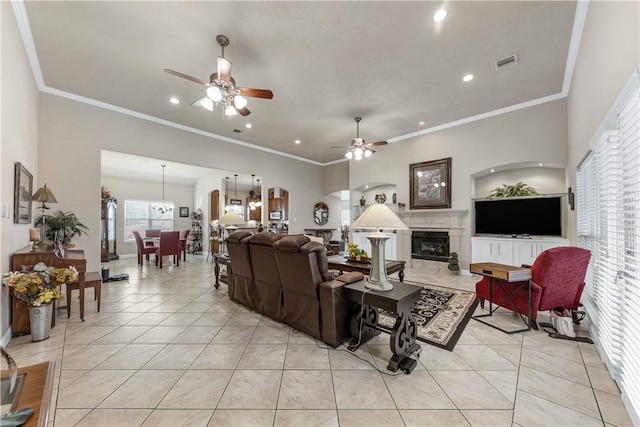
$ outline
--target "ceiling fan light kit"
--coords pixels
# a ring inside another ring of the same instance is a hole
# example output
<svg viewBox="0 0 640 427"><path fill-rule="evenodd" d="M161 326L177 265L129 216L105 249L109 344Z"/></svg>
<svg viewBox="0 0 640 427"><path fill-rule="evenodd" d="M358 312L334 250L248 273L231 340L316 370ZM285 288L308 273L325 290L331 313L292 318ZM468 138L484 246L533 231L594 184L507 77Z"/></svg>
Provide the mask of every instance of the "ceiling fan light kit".
<svg viewBox="0 0 640 427"><path fill-rule="evenodd" d="M248 103L247 97L251 97L267 99L273 99L273 94L271 90L239 87L235 87L235 81L231 76L232 63L224 57L224 48L230 44L229 39L223 35L219 35L215 38L221 48L221 55L217 59L217 72L210 75L210 79L209 83L203 81L199 79L170 69L164 69L166 73L171 74L202 85L206 87L206 96L192 103L193 106L202 107L213 112L214 105L223 104L223 117L238 115L246 116L251 113L246 107Z"/></svg>
<svg viewBox="0 0 640 427"><path fill-rule="evenodd" d="M367 144L365 144L365 140L359 137L359 122L363 119L360 117L353 118L357 125L357 136L352 140L351 144L348 148L348 150L345 154L345 157L350 160L354 159L359 160L370 157L375 151L370 149L369 147L382 145L386 145L388 141L379 141ZM344 147L330 147L333 148L346 148Z"/></svg>

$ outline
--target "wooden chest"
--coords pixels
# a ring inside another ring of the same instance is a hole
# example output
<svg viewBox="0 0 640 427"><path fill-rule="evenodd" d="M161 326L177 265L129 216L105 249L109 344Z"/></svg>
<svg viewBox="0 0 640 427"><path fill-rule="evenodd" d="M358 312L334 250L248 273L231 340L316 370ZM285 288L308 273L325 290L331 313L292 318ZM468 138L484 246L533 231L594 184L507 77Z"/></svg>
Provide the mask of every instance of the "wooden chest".
<svg viewBox="0 0 640 427"><path fill-rule="evenodd" d="M531 270L532 269L489 262L485 263L474 263L470 265L470 271L473 273L498 279L510 282L523 281L531 279Z"/></svg>

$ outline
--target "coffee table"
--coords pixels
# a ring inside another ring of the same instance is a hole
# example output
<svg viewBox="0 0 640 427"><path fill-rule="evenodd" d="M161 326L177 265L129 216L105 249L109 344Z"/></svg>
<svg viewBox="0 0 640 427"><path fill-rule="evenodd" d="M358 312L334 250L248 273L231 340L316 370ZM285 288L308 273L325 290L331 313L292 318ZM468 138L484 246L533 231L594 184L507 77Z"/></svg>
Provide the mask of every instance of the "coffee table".
<svg viewBox="0 0 640 427"><path fill-rule="evenodd" d="M355 271L360 272L366 275L370 275L371 264L367 262L352 261L339 255L327 257L328 265L329 269L339 270L341 272L348 271ZM398 271L400 282L403 282L404 275L405 261L386 260L386 268L387 276Z"/></svg>

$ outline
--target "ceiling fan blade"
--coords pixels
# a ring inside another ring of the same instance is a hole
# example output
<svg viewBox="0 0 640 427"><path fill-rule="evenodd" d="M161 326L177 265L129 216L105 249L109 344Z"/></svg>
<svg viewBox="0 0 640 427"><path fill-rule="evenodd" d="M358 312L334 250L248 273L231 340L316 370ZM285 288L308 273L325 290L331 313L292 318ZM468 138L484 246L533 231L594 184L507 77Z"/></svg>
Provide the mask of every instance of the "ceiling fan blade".
<svg viewBox="0 0 640 427"><path fill-rule="evenodd" d="M329 148L338 149L347 149L352 147L349 146L332 146Z"/></svg>
<svg viewBox="0 0 640 427"><path fill-rule="evenodd" d="M273 92L270 90L261 89L247 88L235 88L240 91L241 95L248 97L252 97L268 99L273 99Z"/></svg>
<svg viewBox="0 0 640 427"><path fill-rule="evenodd" d="M225 58L221 57L217 57L217 65L218 75L220 79L229 84L231 80L231 73L232 63Z"/></svg>
<svg viewBox="0 0 640 427"><path fill-rule="evenodd" d="M379 141L375 142L369 143L364 146L368 147L375 146L387 145L389 143L386 141Z"/></svg>
<svg viewBox="0 0 640 427"><path fill-rule="evenodd" d="M242 116L246 116L252 113L245 107L244 107L240 109L236 108L236 111Z"/></svg>
<svg viewBox="0 0 640 427"><path fill-rule="evenodd" d="M199 79L179 72L169 69L164 69L164 73L165 72L172 75L186 79L195 83L197 83L206 86L210 86L210 84L203 81Z"/></svg>

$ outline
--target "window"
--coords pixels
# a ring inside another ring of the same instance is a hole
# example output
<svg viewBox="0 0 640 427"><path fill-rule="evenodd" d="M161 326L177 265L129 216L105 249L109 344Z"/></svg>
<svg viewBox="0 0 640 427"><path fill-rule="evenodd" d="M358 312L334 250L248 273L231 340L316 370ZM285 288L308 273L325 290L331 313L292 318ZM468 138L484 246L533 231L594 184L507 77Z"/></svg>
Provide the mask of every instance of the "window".
<svg viewBox="0 0 640 427"><path fill-rule="evenodd" d="M144 238L144 230L149 229L159 229L167 231L173 230L173 211L162 213L152 209L152 205L161 202L155 201L125 200L124 203L124 242L134 242L135 240L131 231L138 230Z"/></svg>
<svg viewBox="0 0 640 427"><path fill-rule="evenodd" d="M577 175L578 197L577 228L579 245L591 250L592 257L586 279L586 285L582 301L588 314L589 328L596 344L612 375L618 382L622 391L622 397L636 425L640 416L640 78L635 74L591 143L591 152L579 166Z"/></svg>

